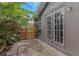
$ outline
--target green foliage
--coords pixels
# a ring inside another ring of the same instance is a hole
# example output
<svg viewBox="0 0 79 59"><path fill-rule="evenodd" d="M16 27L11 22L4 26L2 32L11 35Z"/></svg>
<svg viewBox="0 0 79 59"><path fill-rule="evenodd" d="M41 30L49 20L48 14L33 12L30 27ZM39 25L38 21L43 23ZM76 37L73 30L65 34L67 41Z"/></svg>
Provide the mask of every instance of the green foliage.
<svg viewBox="0 0 79 59"><path fill-rule="evenodd" d="M19 31L18 33L19 26L17 22L13 20L9 20L5 18L0 18L0 46L4 46L3 47L6 45L7 47L8 44L12 44L17 41L20 40ZM0 52L3 51L3 48L0 48Z"/></svg>
<svg viewBox="0 0 79 59"><path fill-rule="evenodd" d="M20 5L24 3L14 2L3 2L5 3L0 3L0 14L3 15L8 16L6 17L18 16L16 15L26 14L24 13L28 14L30 14L28 13L32 14L34 13L26 9L21 8Z"/></svg>
<svg viewBox="0 0 79 59"><path fill-rule="evenodd" d="M24 19L19 19L18 23L22 26L28 26L28 20Z"/></svg>
<svg viewBox="0 0 79 59"><path fill-rule="evenodd" d="M0 2L0 16L4 16L10 19L15 20L21 25L23 26L27 26L28 24L28 20L30 20L30 17L27 18L29 19L25 19L23 16L23 15L27 17L28 14L32 14L34 16L31 18L35 18L35 20L39 19L38 14L34 13L35 12L30 11L27 9L25 9L21 8L21 4L24 4L24 1L23 3L21 2ZM31 8L31 6L27 4L27 6Z"/></svg>
<svg viewBox="0 0 79 59"><path fill-rule="evenodd" d="M19 32L18 31L20 26L24 26L28 25L28 21L29 19L28 14L34 14L34 13L26 9L21 8L20 5L24 3L14 2L0 2L0 52L2 52L6 47L7 46L10 44L12 44L17 41L20 40ZM26 16L26 17L25 18L25 16Z"/></svg>
<svg viewBox="0 0 79 59"><path fill-rule="evenodd" d="M34 16L32 17L38 18L37 15L30 11L26 9L21 8L20 5L24 3L16 2L0 2L0 52L4 51L4 48L5 50L7 45L7 48L9 44L12 44L17 41L20 40L20 36L18 31L20 26L27 26L28 24L28 20L31 18L27 15L29 14L32 14ZM29 4L28 7L30 7Z"/></svg>
<svg viewBox="0 0 79 59"><path fill-rule="evenodd" d="M36 12L35 14L34 12L33 17L35 21L39 20L39 16Z"/></svg>
<svg viewBox="0 0 79 59"><path fill-rule="evenodd" d="M38 15L26 9L21 8L20 5L24 3L16 2L0 2L0 52L1 52L6 48L4 47L9 45L7 44L12 44L20 39L20 38L18 30L20 26L27 26L28 24L28 20L31 18L27 15L29 14L32 14L34 16L32 17L38 19L39 18ZM29 7L29 6L28 5L28 7Z"/></svg>
<svg viewBox="0 0 79 59"><path fill-rule="evenodd" d="M24 9L20 7L22 3L23 4L25 3L15 2L0 2L0 15L1 17L4 16L7 18L18 21L19 24L25 26L27 26L28 22L28 21L30 17L27 17L29 18L25 20L25 18L21 15L27 16L29 14L35 14L33 12L28 10L29 9ZM28 5L28 7L29 7L29 6ZM22 21L21 22L21 20L22 20Z"/></svg>

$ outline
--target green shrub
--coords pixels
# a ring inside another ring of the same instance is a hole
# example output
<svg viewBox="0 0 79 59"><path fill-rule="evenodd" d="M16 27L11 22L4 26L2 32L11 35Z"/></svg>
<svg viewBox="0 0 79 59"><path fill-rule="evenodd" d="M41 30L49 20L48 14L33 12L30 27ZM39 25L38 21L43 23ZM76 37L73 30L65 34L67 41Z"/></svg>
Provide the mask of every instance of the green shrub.
<svg viewBox="0 0 79 59"><path fill-rule="evenodd" d="M2 52L6 46L7 46L14 43L15 42L19 40L20 40L19 31L18 33L19 26L17 22L13 20L9 20L5 18L1 19L0 20L0 52Z"/></svg>

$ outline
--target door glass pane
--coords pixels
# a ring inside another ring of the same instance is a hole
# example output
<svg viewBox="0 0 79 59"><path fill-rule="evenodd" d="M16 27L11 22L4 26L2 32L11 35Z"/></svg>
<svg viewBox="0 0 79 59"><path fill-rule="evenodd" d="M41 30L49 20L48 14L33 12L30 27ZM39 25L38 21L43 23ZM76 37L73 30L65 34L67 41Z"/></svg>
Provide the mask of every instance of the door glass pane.
<svg viewBox="0 0 79 59"><path fill-rule="evenodd" d="M63 35L63 31L60 31L60 36L62 39Z"/></svg>
<svg viewBox="0 0 79 59"><path fill-rule="evenodd" d="M55 31L55 36L58 37L59 35L59 31Z"/></svg>
<svg viewBox="0 0 79 59"><path fill-rule="evenodd" d="M47 38L50 39L51 39L51 16L48 16L47 19Z"/></svg>
<svg viewBox="0 0 79 59"><path fill-rule="evenodd" d="M51 39L51 35L48 34L47 37L49 39Z"/></svg>
<svg viewBox="0 0 79 59"><path fill-rule="evenodd" d="M56 12L55 15L55 41L61 44L63 44L63 16L62 12Z"/></svg>
<svg viewBox="0 0 79 59"><path fill-rule="evenodd" d="M47 22L47 25L51 25L51 22Z"/></svg>
<svg viewBox="0 0 79 59"><path fill-rule="evenodd" d="M63 30L63 24L60 24L60 28L59 26L60 30Z"/></svg>
<svg viewBox="0 0 79 59"><path fill-rule="evenodd" d="M60 38L60 43L63 44L63 38Z"/></svg>
<svg viewBox="0 0 79 59"><path fill-rule="evenodd" d="M47 30L51 30L51 26L47 26Z"/></svg>
<svg viewBox="0 0 79 59"><path fill-rule="evenodd" d="M59 25L55 25L55 29L56 31L59 30Z"/></svg>
<svg viewBox="0 0 79 59"><path fill-rule="evenodd" d="M51 31L47 31L48 34L51 35Z"/></svg>

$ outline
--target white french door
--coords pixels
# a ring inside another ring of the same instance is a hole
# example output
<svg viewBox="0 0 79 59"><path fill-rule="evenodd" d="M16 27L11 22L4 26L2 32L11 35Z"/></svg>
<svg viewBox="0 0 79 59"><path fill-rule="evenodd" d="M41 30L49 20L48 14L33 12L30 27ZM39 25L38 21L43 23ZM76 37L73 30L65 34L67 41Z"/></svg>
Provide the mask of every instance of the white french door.
<svg viewBox="0 0 79 59"><path fill-rule="evenodd" d="M52 43L52 41L57 44L64 45L64 8L61 8L57 10L46 16L46 32L47 40L51 41Z"/></svg>
<svg viewBox="0 0 79 59"><path fill-rule="evenodd" d="M54 25L53 23L54 27L54 29L53 27L54 31L54 42L61 45L64 45L64 9L62 8L60 9L59 9L53 13L54 18L53 16L54 20L53 19Z"/></svg>

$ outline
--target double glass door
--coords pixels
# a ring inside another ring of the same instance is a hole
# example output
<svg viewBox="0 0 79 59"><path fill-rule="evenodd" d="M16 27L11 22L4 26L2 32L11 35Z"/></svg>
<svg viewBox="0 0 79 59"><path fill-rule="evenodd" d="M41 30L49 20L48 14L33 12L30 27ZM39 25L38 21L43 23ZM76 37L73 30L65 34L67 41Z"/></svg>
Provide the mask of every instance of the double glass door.
<svg viewBox="0 0 79 59"><path fill-rule="evenodd" d="M47 37L48 40L53 42L59 44L63 45L64 43L64 10L62 9L60 9L50 14L46 17L46 27L47 35L46 33Z"/></svg>

